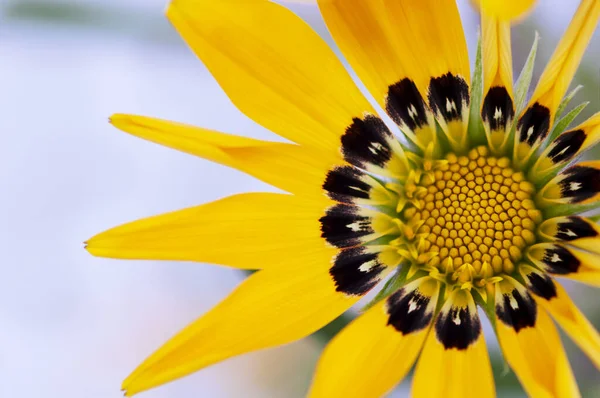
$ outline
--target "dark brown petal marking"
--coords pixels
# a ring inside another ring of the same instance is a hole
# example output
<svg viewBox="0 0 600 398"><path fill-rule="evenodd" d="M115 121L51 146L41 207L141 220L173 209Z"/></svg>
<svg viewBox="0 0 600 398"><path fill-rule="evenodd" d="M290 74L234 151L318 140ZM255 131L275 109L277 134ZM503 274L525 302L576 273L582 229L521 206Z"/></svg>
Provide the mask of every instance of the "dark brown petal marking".
<svg viewBox="0 0 600 398"><path fill-rule="evenodd" d="M371 219L368 217L360 216L358 207L339 204L328 209L325 216L320 218L321 228L321 236L330 244L340 248L354 246L361 243L360 237L373 233L371 226Z"/></svg>
<svg viewBox="0 0 600 398"><path fill-rule="evenodd" d="M336 257L334 261L334 265L330 268L330 274L333 278L336 286L336 290L351 295L362 295L366 293L380 281L379 275L383 271L384 267L378 260L377 255L372 253L367 253L363 247L356 247L342 250Z"/></svg>
<svg viewBox="0 0 600 398"><path fill-rule="evenodd" d="M527 110L519 120L517 124L517 129L520 133L519 138L520 142L526 142L532 147L536 141L541 140L547 136L550 125L550 110L546 107L543 106L538 103L536 103L527 109Z"/></svg>
<svg viewBox="0 0 600 398"><path fill-rule="evenodd" d="M536 295L548 300L557 296L557 292L556 287L553 280L548 275L540 274L533 272L526 276L528 289Z"/></svg>
<svg viewBox="0 0 600 398"><path fill-rule="evenodd" d="M514 119L514 107L513 102L505 87L496 86L491 88L485 98L482 109L481 114L483 121L489 125L491 130L506 130L509 123Z"/></svg>
<svg viewBox="0 0 600 398"><path fill-rule="evenodd" d="M386 101L386 110L394 122L400 126L404 125L412 131L423 126L427 125L426 105L414 82L406 78L394 84L389 87L388 94Z"/></svg>
<svg viewBox="0 0 600 398"><path fill-rule="evenodd" d="M598 233L590 223L583 219L579 217L572 216L567 218L568 222L562 222L557 225L558 229L555 238L559 239L563 241L570 241L582 238L597 237Z"/></svg>
<svg viewBox="0 0 600 398"><path fill-rule="evenodd" d="M329 197L335 200L342 201L350 201L354 198L368 199L371 186L360 179L365 174L352 166L342 166L329 171L324 182L323 187L328 193Z"/></svg>
<svg viewBox="0 0 600 398"><path fill-rule="evenodd" d="M401 288L393 294L387 299L387 305L389 317L388 321L388 325L392 325L395 329L404 335L422 330L428 326L433 316L433 312L430 306L431 297L421 294L418 289L412 290L408 290L405 288Z"/></svg>
<svg viewBox="0 0 600 398"><path fill-rule="evenodd" d="M537 318L537 305L531 296L525 291L521 293L518 289L514 289L510 293L503 293L501 302L496 303L496 316L505 324L511 327L517 332L525 328L534 326Z"/></svg>
<svg viewBox="0 0 600 398"><path fill-rule="evenodd" d="M592 167L574 165L562 173L567 177L559 182L563 198L570 198L570 203L579 203L591 198L598 194L600 191L600 170Z"/></svg>
<svg viewBox="0 0 600 398"><path fill-rule="evenodd" d="M463 108L463 102L469 105L469 88L465 80L450 73L448 73L440 77L431 79L429 87L428 97L430 106L435 113L442 116L447 123L453 120L462 120L463 112L467 110Z"/></svg>
<svg viewBox="0 0 600 398"><path fill-rule="evenodd" d="M583 144L587 136L583 130L573 130L562 134L556 138L552 145L552 148L548 155L552 162L556 164L561 162L565 162L571 160L576 155Z"/></svg>
<svg viewBox="0 0 600 398"><path fill-rule="evenodd" d="M341 139L342 145L342 153L345 159L350 163L363 168L365 163L370 163L382 167L389 161L392 155L390 146L388 140L393 138L386 125L380 118L370 115L362 119L354 118L352 123L347 129Z"/></svg>
<svg viewBox="0 0 600 398"><path fill-rule="evenodd" d="M562 246L554 245L554 248L545 250L542 262L546 265L548 272L556 274L567 274L576 272L581 264L579 260L568 250Z"/></svg>
<svg viewBox="0 0 600 398"><path fill-rule="evenodd" d="M455 348L459 350L463 350L467 348L472 344L477 341L481 333L481 325L477 312L471 313L468 307L451 306L449 311L440 313L435 323L435 329L437 340L447 349Z"/></svg>

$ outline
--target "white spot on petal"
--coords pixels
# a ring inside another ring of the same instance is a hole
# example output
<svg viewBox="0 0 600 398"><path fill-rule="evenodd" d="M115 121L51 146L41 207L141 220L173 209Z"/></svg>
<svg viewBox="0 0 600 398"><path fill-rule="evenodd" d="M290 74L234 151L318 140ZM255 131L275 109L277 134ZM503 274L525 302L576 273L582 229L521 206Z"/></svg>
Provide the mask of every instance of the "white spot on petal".
<svg viewBox="0 0 600 398"><path fill-rule="evenodd" d="M567 146L556 155L555 156L555 157L560 156L566 153L567 151L570 147L571 146Z"/></svg>
<svg viewBox="0 0 600 398"><path fill-rule="evenodd" d="M452 319L454 320L452 320L454 324L459 325L461 324L461 320L459 314L459 312L457 311L454 318Z"/></svg>
<svg viewBox="0 0 600 398"><path fill-rule="evenodd" d="M414 105L412 103L408 108L408 113L411 118L416 121L417 111Z"/></svg>
<svg viewBox="0 0 600 398"><path fill-rule="evenodd" d="M446 105L446 109L448 113L452 112L457 110L456 105L454 102L455 101L450 100L450 98L447 98Z"/></svg>
<svg viewBox="0 0 600 398"><path fill-rule="evenodd" d="M570 185L570 190L572 191L576 191L580 189L582 185L580 182L571 182Z"/></svg>
<svg viewBox="0 0 600 398"><path fill-rule="evenodd" d="M529 139L532 135L534 131L534 127L533 126L529 128L527 132L527 138Z"/></svg>
<svg viewBox="0 0 600 398"><path fill-rule="evenodd" d="M347 187L353 190L363 192L367 192L366 190L358 187L353 186L349 186Z"/></svg>
<svg viewBox="0 0 600 398"><path fill-rule="evenodd" d="M551 262L555 263L557 262L561 262L562 260L559 255L555 253L550 260Z"/></svg>
<svg viewBox="0 0 600 398"><path fill-rule="evenodd" d="M374 154L376 154L379 153L377 152L382 150L383 146L382 144L377 142L372 142L369 148L369 150Z"/></svg>
<svg viewBox="0 0 600 398"><path fill-rule="evenodd" d="M420 306L417 301L416 301L414 297L409 301L408 313L410 313L418 309Z"/></svg>
<svg viewBox="0 0 600 398"><path fill-rule="evenodd" d="M347 228L354 232L360 232L362 229L362 227L360 223L359 222L356 222L346 225Z"/></svg>
<svg viewBox="0 0 600 398"><path fill-rule="evenodd" d="M494 120L500 120L502 117L502 110L498 107L495 108L494 117L493 115Z"/></svg>
<svg viewBox="0 0 600 398"><path fill-rule="evenodd" d="M358 269L359 271L367 273L374 267L378 264L377 263L375 260L371 260L362 264Z"/></svg>

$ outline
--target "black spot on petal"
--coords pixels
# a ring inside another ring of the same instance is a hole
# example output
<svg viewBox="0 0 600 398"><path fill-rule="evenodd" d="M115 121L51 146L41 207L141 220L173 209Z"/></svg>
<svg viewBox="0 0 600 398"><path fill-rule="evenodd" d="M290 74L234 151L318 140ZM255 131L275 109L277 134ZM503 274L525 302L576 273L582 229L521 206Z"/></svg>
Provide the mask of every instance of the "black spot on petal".
<svg viewBox="0 0 600 398"><path fill-rule="evenodd" d="M598 233L594 227L590 223L579 217L572 216L567 218L568 221L557 224L558 230L555 237L558 239L565 241L570 241L582 238L597 237Z"/></svg>
<svg viewBox="0 0 600 398"><path fill-rule="evenodd" d="M481 114L483 121L489 125L491 130L506 130L509 123L514 119L514 107L513 102L505 87L498 86L490 88L483 103Z"/></svg>
<svg viewBox="0 0 600 398"><path fill-rule="evenodd" d="M417 289L408 291L403 287L389 297L387 303L389 317L388 321L388 325L392 325L396 330L405 335L410 333L414 333L427 327L432 319L433 313L431 308L429 308L431 297L421 294Z"/></svg>
<svg viewBox="0 0 600 398"><path fill-rule="evenodd" d="M333 278L336 286L336 290L351 295L362 295L366 293L380 281L379 275L383 271L384 267L378 260L377 255L373 253L367 253L363 247L356 247L342 250L336 257L334 261L334 265L330 268L330 274Z"/></svg>
<svg viewBox="0 0 600 398"><path fill-rule="evenodd" d="M563 247L555 245L552 249L546 249L542 261L546 265L548 272L556 274L567 274L576 272L581 264L580 262L570 251Z"/></svg>
<svg viewBox="0 0 600 398"><path fill-rule="evenodd" d="M412 131L427 124L426 105L414 82L407 78L390 86L388 90L388 95L386 99L386 110L394 122L400 126L405 125Z"/></svg>
<svg viewBox="0 0 600 398"><path fill-rule="evenodd" d="M388 141L392 136L384 122L380 118L370 115L362 119L354 118L352 123L347 129L341 139L342 143L342 153L348 162L357 166L363 167L365 163L371 163L383 167L387 161L389 161L392 155L390 146Z"/></svg>
<svg viewBox="0 0 600 398"><path fill-rule="evenodd" d="M552 148L548 155L554 164L571 160L578 152L582 146L587 136L583 130L575 130L573 131L565 132L556 138L552 145Z"/></svg>
<svg viewBox="0 0 600 398"><path fill-rule="evenodd" d="M548 134L550 123L550 111L547 107L543 106L538 103L536 103L530 106L519 120L517 124L517 129L520 133L519 138L520 142L527 142L531 147L537 141L545 138Z"/></svg>
<svg viewBox="0 0 600 398"><path fill-rule="evenodd" d="M517 332L522 329L534 326L537 318L537 305L531 296L526 292L521 293L516 288L510 292L502 294L502 300L496 304L496 313L498 318L505 324L511 327Z"/></svg>
<svg viewBox="0 0 600 398"><path fill-rule="evenodd" d="M527 275L528 287L530 291L539 296L548 300L557 296L557 292L556 287L552 279L547 275L540 274L533 272Z"/></svg>
<svg viewBox="0 0 600 398"><path fill-rule="evenodd" d="M471 313L468 307L451 306L449 311L445 312L440 312L435 324L435 330L438 341L447 349L455 348L459 350L463 350L467 348L476 341L481 333L481 325L477 312Z"/></svg>
<svg viewBox="0 0 600 398"><path fill-rule="evenodd" d="M373 233L371 226L371 219L368 217L360 216L358 207L339 204L327 210L326 215L320 218L321 228L321 236L330 244L340 248L354 246L361 242L360 238L366 235Z"/></svg>
<svg viewBox="0 0 600 398"><path fill-rule="evenodd" d="M562 197L569 198L571 203L579 203L587 200L597 195L600 191L600 170L592 167L582 166L577 165L568 169L563 173L566 177L559 182L561 190Z"/></svg>
<svg viewBox="0 0 600 398"><path fill-rule="evenodd" d="M368 199L371 186L360 179L365 175L362 171L350 166L342 166L329 171L324 182L323 187L332 199L340 201L350 201L354 198Z"/></svg>
<svg viewBox="0 0 600 398"><path fill-rule="evenodd" d="M440 77L430 79L428 98L430 106L435 113L442 116L447 123L453 120L461 120L464 111L463 107L467 107L469 103L469 88L465 80L448 72Z"/></svg>

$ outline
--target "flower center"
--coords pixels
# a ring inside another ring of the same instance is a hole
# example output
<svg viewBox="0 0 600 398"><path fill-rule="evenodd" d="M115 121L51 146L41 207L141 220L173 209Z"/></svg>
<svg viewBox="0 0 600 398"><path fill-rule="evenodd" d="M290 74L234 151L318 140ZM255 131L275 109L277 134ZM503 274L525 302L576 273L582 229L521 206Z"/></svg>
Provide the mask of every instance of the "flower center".
<svg viewBox="0 0 600 398"><path fill-rule="evenodd" d="M417 249L420 255L427 254L429 266L438 268L443 273L451 270L458 271L463 265L470 264L478 275L486 263L493 270L493 274L511 274L522 257L525 248L535 242L535 230L538 223L542 221L542 214L535 206L532 196L535 192L534 186L526 180L523 173L512 170L509 158L488 156L488 148L479 146L464 156L457 156L450 152L433 172L433 183L427 182L427 193L412 206L405 209L403 215L408 222L423 222L418 231L424 239Z"/></svg>

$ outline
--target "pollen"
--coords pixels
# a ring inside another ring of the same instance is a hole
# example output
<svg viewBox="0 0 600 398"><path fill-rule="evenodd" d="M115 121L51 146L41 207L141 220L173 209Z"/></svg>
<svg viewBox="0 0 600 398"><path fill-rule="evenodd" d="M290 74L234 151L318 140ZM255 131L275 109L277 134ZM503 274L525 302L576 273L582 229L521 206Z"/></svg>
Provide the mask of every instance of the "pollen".
<svg viewBox="0 0 600 398"><path fill-rule="evenodd" d="M481 273L484 267L491 267L494 275L514 273L516 264L523 258L524 249L535 242L535 229L542 220L542 213L536 209L532 198L535 193L535 187L526 180L523 174L512 169L509 158L489 156L487 147L479 147L472 150L465 157L450 153L433 173L434 183L427 185L427 193L414 208L404 209L404 218L423 223L419 231L424 240L419 246L420 254L429 253L431 258L428 265L438 268L442 272L452 269L457 272L468 265L477 273Z"/></svg>

